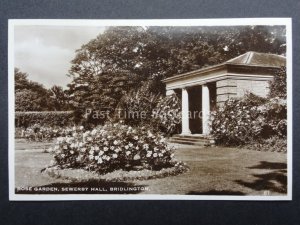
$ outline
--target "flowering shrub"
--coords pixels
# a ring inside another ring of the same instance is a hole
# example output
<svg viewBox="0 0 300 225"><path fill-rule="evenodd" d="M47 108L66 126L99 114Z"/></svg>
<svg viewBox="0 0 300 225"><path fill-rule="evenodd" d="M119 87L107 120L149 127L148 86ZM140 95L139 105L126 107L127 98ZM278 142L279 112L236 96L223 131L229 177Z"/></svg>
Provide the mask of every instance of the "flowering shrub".
<svg viewBox="0 0 300 225"><path fill-rule="evenodd" d="M181 123L181 104L178 97L174 94L173 95L167 96L159 101L156 107L152 112L152 116L156 122L158 129L159 130L167 134L172 134L177 130L178 130Z"/></svg>
<svg viewBox="0 0 300 225"><path fill-rule="evenodd" d="M63 137L70 136L72 133L73 132L77 130L83 130L83 127L67 127L63 128L59 127L43 126L41 126L37 124L34 125L28 128L23 131L23 137L27 139L29 141L34 141L38 142L51 141L55 138L59 137Z"/></svg>
<svg viewBox="0 0 300 225"><path fill-rule="evenodd" d="M167 146L167 142L163 136L154 134L150 131L143 128L133 128L130 126L119 123L115 123L97 127L91 131L86 131L76 130L69 136L57 138L57 142L52 151L54 158L53 165L57 165L63 168L83 168L87 170L96 171L100 173L104 173L118 169L128 170L141 168L142 169L152 169L157 170L163 168L170 167L176 164L175 160L173 160L173 150Z"/></svg>
<svg viewBox="0 0 300 225"><path fill-rule="evenodd" d="M252 143L261 139L266 139L273 136L284 137L286 136L286 101L280 98L264 99L251 94L250 94L241 99L230 99L224 103L223 107L217 109L217 111L213 113L212 126L212 133L217 143L227 145L242 145Z"/></svg>

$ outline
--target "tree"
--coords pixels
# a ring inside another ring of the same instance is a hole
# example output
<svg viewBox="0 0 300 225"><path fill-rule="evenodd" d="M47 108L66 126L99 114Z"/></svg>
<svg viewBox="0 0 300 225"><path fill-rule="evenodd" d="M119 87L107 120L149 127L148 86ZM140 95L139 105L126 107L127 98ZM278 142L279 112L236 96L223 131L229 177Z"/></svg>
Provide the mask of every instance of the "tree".
<svg viewBox="0 0 300 225"><path fill-rule="evenodd" d="M287 95L287 82L286 71L286 67L281 67L281 69L275 73L274 79L270 82L270 88L269 97L273 98L274 97L278 97L286 99Z"/></svg>
<svg viewBox="0 0 300 225"><path fill-rule="evenodd" d="M68 92L71 98L74 108L81 111L82 114L86 108L98 108L114 110L122 96L132 91L137 92L141 85L140 84L146 81L150 84L149 91L155 93L164 93L164 85L161 80L171 76L207 66L223 62L246 52L251 51L267 52L280 54L284 53L284 47L285 39L281 34L285 32L283 27L257 26L235 26L233 27L150 27L146 28L138 27L109 27L106 31L77 50L70 69L70 75L73 79L69 86Z"/></svg>
<svg viewBox="0 0 300 225"><path fill-rule="evenodd" d="M51 89L50 87L49 93L50 97L51 97L53 106L56 111L68 110L69 106L68 101L68 97L67 93L63 89L61 86L54 85Z"/></svg>
<svg viewBox="0 0 300 225"><path fill-rule="evenodd" d="M53 108L49 94L48 90L42 85L36 82L30 81L28 78L28 74L20 71L18 68L15 68L15 110L18 111L46 111L53 110Z"/></svg>

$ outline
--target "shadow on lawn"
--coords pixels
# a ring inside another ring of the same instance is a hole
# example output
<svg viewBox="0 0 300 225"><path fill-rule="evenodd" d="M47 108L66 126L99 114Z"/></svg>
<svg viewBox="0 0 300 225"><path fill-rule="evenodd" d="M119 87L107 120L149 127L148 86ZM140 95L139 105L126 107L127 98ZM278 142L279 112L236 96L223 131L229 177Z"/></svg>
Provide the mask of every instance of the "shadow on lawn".
<svg viewBox="0 0 300 225"><path fill-rule="evenodd" d="M48 185L32 187L32 190L19 190L15 189L15 194L135 194L140 193L147 189L147 186L143 185L134 185L133 183L121 182L112 182L104 181L90 180L92 181L83 182L61 183L53 183ZM78 190L73 190L76 188Z"/></svg>
<svg viewBox="0 0 300 225"><path fill-rule="evenodd" d="M271 162L261 161L259 165L248 167L250 169L265 169L272 170L272 171L267 173L261 174L253 174L253 176L257 179L252 182L248 182L241 180L236 180L237 183L251 189L258 191L267 190L272 192L283 193L281 194L287 193L287 178L286 174L287 170L287 164L285 163L277 163Z"/></svg>
<svg viewBox="0 0 300 225"><path fill-rule="evenodd" d="M283 169L281 170L285 169L286 171L287 167L287 164L285 163L279 163L273 162L261 161L259 165L251 166L253 167L247 167L250 169L274 169L272 170L279 169Z"/></svg>

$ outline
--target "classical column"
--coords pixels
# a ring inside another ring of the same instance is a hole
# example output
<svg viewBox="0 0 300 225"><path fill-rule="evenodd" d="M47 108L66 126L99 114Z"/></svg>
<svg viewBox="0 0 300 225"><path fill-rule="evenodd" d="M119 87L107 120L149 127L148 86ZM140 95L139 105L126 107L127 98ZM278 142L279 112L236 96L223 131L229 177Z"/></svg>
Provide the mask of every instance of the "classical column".
<svg viewBox="0 0 300 225"><path fill-rule="evenodd" d="M182 89L182 133L180 134L184 135L191 134L191 132L189 128L189 104L188 93L187 89L183 88Z"/></svg>
<svg viewBox="0 0 300 225"><path fill-rule="evenodd" d="M210 132L209 120L210 118L210 102L209 89L207 85L205 84L203 84L202 87L202 124L203 134L208 135Z"/></svg>

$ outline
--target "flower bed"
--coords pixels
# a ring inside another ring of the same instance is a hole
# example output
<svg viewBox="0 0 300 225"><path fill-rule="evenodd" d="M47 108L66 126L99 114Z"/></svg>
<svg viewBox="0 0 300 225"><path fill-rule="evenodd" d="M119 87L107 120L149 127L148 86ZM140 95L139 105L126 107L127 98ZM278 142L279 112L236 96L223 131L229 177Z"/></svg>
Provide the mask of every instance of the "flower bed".
<svg viewBox="0 0 300 225"><path fill-rule="evenodd" d="M287 119L286 117L287 113L286 100L278 98L265 99L251 94L242 99L230 99L224 103L224 106L220 108L213 114L212 127L212 133L218 144L230 146L239 146L247 144L251 144L257 142L262 142L267 139L271 138L276 139L286 139L287 129Z"/></svg>
<svg viewBox="0 0 300 225"><path fill-rule="evenodd" d="M43 173L45 175L54 178L69 180L73 182L85 182L97 180L100 181L125 181L144 180L162 178L169 176L175 176L182 173L186 172L190 169L184 164L182 163L178 163L171 167L167 168L163 168L157 171L155 170L144 169L140 170L127 171L119 169L105 174L100 174L95 172L91 172L83 169L69 169L71 168L62 169L58 167L51 167L44 170Z"/></svg>
<svg viewBox="0 0 300 225"><path fill-rule="evenodd" d="M65 127L65 128L53 126L41 126L36 124L24 130L23 131L23 138L27 139L28 141L41 142L46 142L51 141L56 138L59 137L64 137L72 135L72 132L78 131L82 131L83 127L82 126L78 127L74 126L75 127Z"/></svg>
<svg viewBox="0 0 300 225"><path fill-rule="evenodd" d="M173 149L168 146L166 140L163 136L151 133L153 132L144 128L134 128L120 123L116 123L97 127L91 131L74 130L70 136L57 138L57 142L53 149L51 149L54 159L52 163L53 166L57 166L62 169L69 168L79 168L90 171L95 171L98 173L102 174L118 170L122 170L126 171L147 169L159 171L163 168L170 168L175 166L177 162L174 158Z"/></svg>

